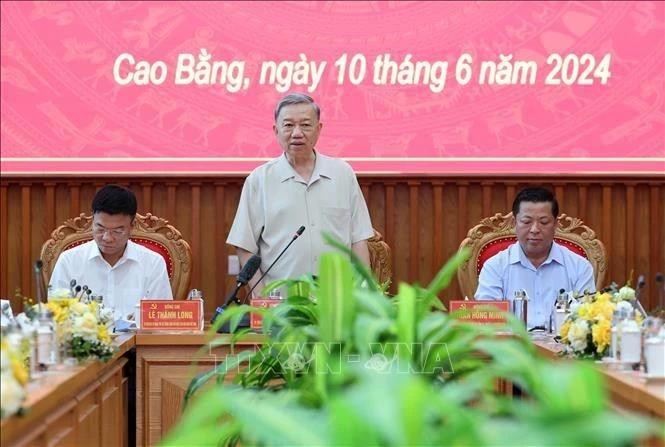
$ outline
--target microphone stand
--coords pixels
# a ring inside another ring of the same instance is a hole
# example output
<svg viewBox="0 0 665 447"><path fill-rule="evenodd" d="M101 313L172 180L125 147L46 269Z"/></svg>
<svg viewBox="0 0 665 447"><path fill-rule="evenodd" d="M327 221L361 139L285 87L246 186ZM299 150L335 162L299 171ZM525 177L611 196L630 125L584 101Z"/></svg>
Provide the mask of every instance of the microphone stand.
<svg viewBox="0 0 665 447"><path fill-rule="evenodd" d="M222 308L226 308L231 302L235 302L236 304L240 304L240 302L237 297L237 294L242 286L244 285L242 282L238 281L235 288L229 295L226 299L222 306Z"/></svg>
<svg viewBox="0 0 665 447"><path fill-rule="evenodd" d="M300 235L304 232L305 228L304 226L301 226L297 232L294 235L291 240L287 245L280 253L276 259L275 259L261 276L258 280L250 289L247 295L251 300L251 295L253 291L256 287L264 278L267 274L277 262L284 254L287 250Z"/></svg>
<svg viewBox="0 0 665 447"><path fill-rule="evenodd" d="M260 265L261 260L260 256L253 255L247 262L237 277L236 286L226 299L223 305L217 307L211 320L211 324L214 324L219 315L221 315L231 302L235 302L241 304L237 298L237 293L243 285L246 285L250 278L255 275Z"/></svg>
<svg viewBox="0 0 665 447"><path fill-rule="evenodd" d="M237 293L244 284L241 282L237 282L235 289L232 291L226 299L223 305L216 308L215 313L212 318L210 323L214 324L217 319L231 303L231 302L235 302L237 304L241 304L237 297ZM226 321L218 330L218 333L230 333L230 322ZM246 314L240 322L239 327L245 327L249 326L249 314Z"/></svg>
<svg viewBox="0 0 665 447"><path fill-rule="evenodd" d="M644 275L640 275L638 278L636 286L635 302L635 306L640 313L645 319L647 316L647 314L645 310L641 304L639 299L641 295L642 290L645 285Z"/></svg>
<svg viewBox="0 0 665 447"><path fill-rule="evenodd" d="M664 299L665 285L664 276L662 273L658 272L655 279L658 287L658 294L659 296L658 301L658 305L660 309L660 313L665 311L664 304Z"/></svg>

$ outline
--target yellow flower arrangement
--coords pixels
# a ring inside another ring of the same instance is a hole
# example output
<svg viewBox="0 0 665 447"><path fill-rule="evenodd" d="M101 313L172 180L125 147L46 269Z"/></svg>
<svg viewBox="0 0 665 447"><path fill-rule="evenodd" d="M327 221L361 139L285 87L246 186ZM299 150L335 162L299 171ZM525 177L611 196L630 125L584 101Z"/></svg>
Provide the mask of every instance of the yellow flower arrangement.
<svg viewBox="0 0 665 447"><path fill-rule="evenodd" d="M632 309L631 301L635 299L635 291L627 285L617 291L611 292L605 291L580 297L577 303L571 306L571 313L561 326L560 333L562 341L567 347L566 352L580 357L601 358L605 355L609 349L611 338L611 329L612 319L615 309L620 306ZM635 310L635 317L639 325L643 317Z"/></svg>
<svg viewBox="0 0 665 447"><path fill-rule="evenodd" d="M3 418L9 416L18 412L21 408L22 403L26 396L25 387L29 379L29 375L18 347L11 346L5 337L0 342L0 396L1 406L0 413Z"/></svg>
<svg viewBox="0 0 665 447"><path fill-rule="evenodd" d="M112 320L99 306L97 302L83 302L69 296L69 290L65 289L53 292L49 296L49 300L46 306L53 315L58 342L66 347L74 358L80 361L90 358L95 358L105 361L111 358L114 350L109 333L108 326Z"/></svg>

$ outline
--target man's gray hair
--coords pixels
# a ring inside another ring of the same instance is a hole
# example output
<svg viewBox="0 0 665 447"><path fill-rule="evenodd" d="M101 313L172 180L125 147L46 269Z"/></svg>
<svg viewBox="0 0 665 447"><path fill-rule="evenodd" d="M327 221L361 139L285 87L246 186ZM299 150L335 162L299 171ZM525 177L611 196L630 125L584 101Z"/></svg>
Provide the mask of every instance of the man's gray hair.
<svg viewBox="0 0 665 447"><path fill-rule="evenodd" d="M277 105L274 113L275 121L277 121L280 112L283 107L292 105L301 104L310 104L314 109L316 114L317 120L320 120L320 108L311 97L305 94L301 93L293 93L284 97L279 101Z"/></svg>

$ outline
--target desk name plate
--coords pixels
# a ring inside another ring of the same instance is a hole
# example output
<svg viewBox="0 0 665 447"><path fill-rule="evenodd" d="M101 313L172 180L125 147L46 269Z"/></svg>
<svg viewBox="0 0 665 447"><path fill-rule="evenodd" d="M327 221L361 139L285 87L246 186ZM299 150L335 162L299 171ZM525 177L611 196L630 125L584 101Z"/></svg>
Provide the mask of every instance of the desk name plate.
<svg viewBox="0 0 665 447"><path fill-rule="evenodd" d="M506 319L504 314L510 312L510 303L508 300L496 301L473 301L459 300L459 301L449 301L449 310L451 314L455 313L458 320L478 325L506 323Z"/></svg>
<svg viewBox="0 0 665 447"><path fill-rule="evenodd" d="M267 308L274 307L281 303L283 300L272 298L255 298L250 300L250 304L252 307ZM250 328L253 329L258 330L262 328L262 315L255 313L250 313Z"/></svg>
<svg viewBox="0 0 665 447"><path fill-rule="evenodd" d="M201 317L202 307L202 300L196 299L190 300L142 300L140 310L140 328L143 330L166 330L170 331L179 330L202 330L201 324L203 320Z"/></svg>

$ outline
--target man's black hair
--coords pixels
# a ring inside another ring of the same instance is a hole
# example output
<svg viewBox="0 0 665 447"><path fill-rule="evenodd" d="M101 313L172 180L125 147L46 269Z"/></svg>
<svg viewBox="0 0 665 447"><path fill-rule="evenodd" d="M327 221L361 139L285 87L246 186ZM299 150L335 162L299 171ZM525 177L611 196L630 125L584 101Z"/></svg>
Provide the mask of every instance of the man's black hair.
<svg viewBox="0 0 665 447"><path fill-rule="evenodd" d="M550 190L540 187L529 187L519 192L515 198L512 207L513 216L516 216L520 210L520 203L525 202L540 203L547 202L551 203L551 207L552 215L557 219L559 212L559 205L554 195Z"/></svg>
<svg viewBox="0 0 665 447"><path fill-rule="evenodd" d="M96 193L93 199L91 208L93 214L101 212L112 215L127 215L134 219L137 211L137 202L135 194L129 189L119 185L111 184L103 187Z"/></svg>

